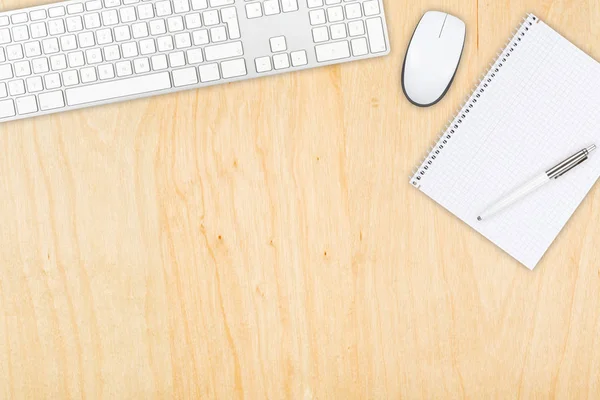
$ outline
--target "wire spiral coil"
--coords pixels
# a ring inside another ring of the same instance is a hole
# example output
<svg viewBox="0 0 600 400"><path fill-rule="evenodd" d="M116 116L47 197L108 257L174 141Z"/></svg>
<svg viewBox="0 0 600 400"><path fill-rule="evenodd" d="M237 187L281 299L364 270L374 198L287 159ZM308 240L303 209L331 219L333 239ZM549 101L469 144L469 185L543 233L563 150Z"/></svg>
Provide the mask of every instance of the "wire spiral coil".
<svg viewBox="0 0 600 400"><path fill-rule="evenodd" d="M469 96L463 102L454 116L449 121L442 132L437 138L435 144L429 149L427 154L411 175L411 184L419 189L422 180L439 155L457 132L465 119L466 119L495 78L500 72L505 63L510 59L511 55L516 49L533 24L539 21L537 17L530 13L524 20L520 27L515 30L511 39L508 40L504 48L490 65L487 73L482 75Z"/></svg>

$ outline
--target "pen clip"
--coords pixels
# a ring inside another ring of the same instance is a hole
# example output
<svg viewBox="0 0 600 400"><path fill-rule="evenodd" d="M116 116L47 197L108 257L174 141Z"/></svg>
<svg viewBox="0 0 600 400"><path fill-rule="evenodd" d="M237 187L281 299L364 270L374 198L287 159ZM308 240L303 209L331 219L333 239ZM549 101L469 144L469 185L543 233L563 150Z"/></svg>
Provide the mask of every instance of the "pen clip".
<svg viewBox="0 0 600 400"><path fill-rule="evenodd" d="M553 179L557 179L561 177L587 160L588 160L587 154L586 156L581 159L576 163L572 164L567 168L564 170L559 172L559 174L553 177Z"/></svg>

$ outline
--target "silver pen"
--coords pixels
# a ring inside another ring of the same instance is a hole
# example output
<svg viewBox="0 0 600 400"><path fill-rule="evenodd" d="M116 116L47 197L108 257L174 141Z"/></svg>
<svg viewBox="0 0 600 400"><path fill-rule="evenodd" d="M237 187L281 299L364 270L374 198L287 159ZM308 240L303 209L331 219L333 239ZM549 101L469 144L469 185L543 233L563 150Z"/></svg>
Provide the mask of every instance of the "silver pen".
<svg viewBox="0 0 600 400"><path fill-rule="evenodd" d="M563 161L552 168L539 175L529 182L516 190L507 196L501 199L483 212L477 217L478 221L483 221L497 214L551 181L561 177L587 160L592 152L596 150L596 145L591 145Z"/></svg>

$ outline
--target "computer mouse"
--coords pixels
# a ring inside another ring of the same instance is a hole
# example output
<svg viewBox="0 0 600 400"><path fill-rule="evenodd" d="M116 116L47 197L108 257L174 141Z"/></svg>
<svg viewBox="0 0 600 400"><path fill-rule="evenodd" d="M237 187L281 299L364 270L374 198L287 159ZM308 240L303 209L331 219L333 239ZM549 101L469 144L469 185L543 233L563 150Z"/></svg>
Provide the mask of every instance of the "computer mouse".
<svg viewBox="0 0 600 400"><path fill-rule="evenodd" d="M424 107L432 106L441 100L450 88L461 59L466 36L466 30L465 23L456 17L446 13L435 11L429 11L423 16L414 32L408 48L404 63L402 75L402 85L404 93L411 103L417 106Z"/></svg>

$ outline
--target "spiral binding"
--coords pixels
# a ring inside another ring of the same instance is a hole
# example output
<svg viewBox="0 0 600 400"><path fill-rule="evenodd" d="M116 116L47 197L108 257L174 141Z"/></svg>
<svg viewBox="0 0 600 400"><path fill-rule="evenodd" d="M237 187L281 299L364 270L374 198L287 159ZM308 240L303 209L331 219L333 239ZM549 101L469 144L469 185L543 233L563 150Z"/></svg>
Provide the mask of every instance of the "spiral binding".
<svg viewBox="0 0 600 400"><path fill-rule="evenodd" d="M503 50L498 54L494 61L490 63L488 72L480 77L478 82L474 87L470 95L463 101L456 114L450 119L442 132L438 137L434 145L428 149L427 155L423 159L419 166L413 170L411 177L411 184L416 187L419 188L423 178L429 169L433 164L444 148L457 132L463 122L477 103L479 98L483 95L498 73L500 73L502 68L516 49L533 24L540 21L534 14L530 14L525 17L523 22L520 27L513 31L513 37L506 42Z"/></svg>

